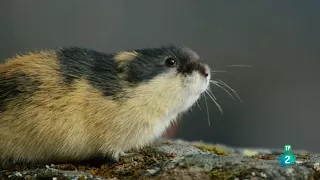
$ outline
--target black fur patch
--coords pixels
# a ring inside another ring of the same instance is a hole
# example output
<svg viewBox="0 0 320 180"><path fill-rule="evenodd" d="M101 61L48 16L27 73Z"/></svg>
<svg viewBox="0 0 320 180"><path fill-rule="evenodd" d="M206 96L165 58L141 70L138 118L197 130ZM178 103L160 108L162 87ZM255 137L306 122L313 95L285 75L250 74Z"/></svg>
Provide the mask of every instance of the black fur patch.
<svg viewBox="0 0 320 180"><path fill-rule="evenodd" d="M147 81L152 79L156 76L169 69L165 66L164 60L166 56L166 54L164 50L160 48L151 48L147 49L133 50L140 54L137 56L135 60L131 61L130 62L128 66L128 73L127 80L131 83L138 83Z"/></svg>
<svg viewBox="0 0 320 180"><path fill-rule="evenodd" d="M169 45L170 46L165 46L158 48L149 48L147 49L133 50L139 53L139 54L136 60L130 62L129 67L128 81L130 82L137 83L142 81L146 81L150 80L159 74L165 72L173 67L167 67L165 64L165 60L170 57L174 58L177 62L177 64L174 68L176 68L178 73L189 74L195 70L202 71L204 70L203 61L201 61L196 53L189 49L184 47Z"/></svg>
<svg viewBox="0 0 320 180"><path fill-rule="evenodd" d="M75 47L71 47L58 51L58 59L60 63L61 72L64 79L67 84L72 84L74 80L78 79L83 78L87 79L92 86L102 91L105 96L114 96L118 94L122 87L117 76L118 71L118 64L112 59L114 55L101 53L96 51L87 49Z"/></svg>
<svg viewBox="0 0 320 180"><path fill-rule="evenodd" d="M7 103L13 100L20 104L22 103L20 102L26 101L28 97L32 96L33 94L37 89L40 84L40 82L26 75L25 73L20 72L14 74L10 76L5 76L7 75L0 74L0 112L6 111L5 110Z"/></svg>
<svg viewBox="0 0 320 180"><path fill-rule="evenodd" d="M165 48L167 53L172 57L178 61L177 69L179 73L188 74L192 73L194 71L203 71L204 69L204 62L195 52L190 49L185 47L183 47L173 46L173 45L166 48Z"/></svg>
<svg viewBox="0 0 320 180"><path fill-rule="evenodd" d="M77 79L83 78L87 79L92 86L102 91L105 96L111 96L115 97L120 94L123 88L119 78L118 73L126 73L126 79L123 79L134 85L151 80L156 76L173 68L176 68L178 73L190 73L195 70L200 70L202 68L202 63L199 59L196 53L187 48L171 45L158 48L137 49L136 51L139 55L133 60L128 62L128 64L120 64L113 59L115 54L116 53L107 54L88 49L73 47L60 50L57 53L62 75L66 83L70 85ZM167 57L172 57L177 60L177 66L173 67L167 67L165 61Z"/></svg>

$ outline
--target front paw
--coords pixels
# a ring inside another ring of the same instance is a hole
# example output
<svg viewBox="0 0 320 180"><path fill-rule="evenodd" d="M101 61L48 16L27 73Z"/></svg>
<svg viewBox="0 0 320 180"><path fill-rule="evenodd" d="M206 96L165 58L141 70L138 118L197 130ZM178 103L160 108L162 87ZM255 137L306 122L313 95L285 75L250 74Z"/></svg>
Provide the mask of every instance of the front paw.
<svg viewBox="0 0 320 180"><path fill-rule="evenodd" d="M113 159L115 162L119 162L119 161L127 163L134 161L143 161L143 155L136 153L126 153L122 151L121 152L115 153L113 155Z"/></svg>
<svg viewBox="0 0 320 180"><path fill-rule="evenodd" d="M112 153L111 158L110 156L111 160L111 161L115 162L119 162L121 155L125 152L119 151L121 152L116 152Z"/></svg>

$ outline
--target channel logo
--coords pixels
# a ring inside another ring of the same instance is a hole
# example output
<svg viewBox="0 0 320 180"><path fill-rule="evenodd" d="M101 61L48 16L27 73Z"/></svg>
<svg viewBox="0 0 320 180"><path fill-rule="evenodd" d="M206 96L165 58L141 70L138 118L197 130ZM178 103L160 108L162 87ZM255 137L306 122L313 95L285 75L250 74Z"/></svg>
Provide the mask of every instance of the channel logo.
<svg viewBox="0 0 320 180"><path fill-rule="evenodd" d="M294 154L290 153L292 152L292 146L290 145L285 145L284 148L284 155L283 153L280 157L280 165L283 167L293 166L295 163L296 158Z"/></svg>

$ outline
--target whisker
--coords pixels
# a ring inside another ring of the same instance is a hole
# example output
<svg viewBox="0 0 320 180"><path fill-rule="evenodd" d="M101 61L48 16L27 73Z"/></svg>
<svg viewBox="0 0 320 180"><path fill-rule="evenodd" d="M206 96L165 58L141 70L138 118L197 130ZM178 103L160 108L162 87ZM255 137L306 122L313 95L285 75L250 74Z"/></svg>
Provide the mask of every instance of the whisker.
<svg viewBox="0 0 320 180"><path fill-rule="evenodd" d="M213 93L211 88L209 85L207 92L210 98L210 96L215 100L215 104L216 102L217 104L220 108L219 109L222 114L223 114L222 110L223 112L222 108L218 102L216 97Z"/></svg>
<svg viewBox="0 0 320 180"><path fill-rule="evenodd" d="M223 114L223 110L220 105L216 100L214 97L215 96L213 96L207 91L205 91L207 94L213 101L218 108L221 113L222 114Z"/></svg>
<svg viewBox="0 0 320 180"><path fill-rule="evenodd" d="M202 110L199 104L198 100L197 99L196 103L201 111L202 111Z"/></svg>
<svg viewBox="0 0 320 180"><path fill-rule="evenodd" d="M252 65L228 65L230 66L226 66L226 68L235 67L252 67Z"/></svg>
<svg viewBox="0 0 320 180"><path fill-rule="evenodd" d="M207 98L204 96L206 107L207 116L208 124L209 128L211 126L210 119L208 106L207 102Z"/></svg>
<svg viewBox="0 0 320 180"><path fill-rule="evenodd" d="M222 89L227 93L228 93L229 96L234 100L235 100L235 97L223 86L219 84L219 82L211 80L210 82L215 85Z"/></svg>
<svg viewBox="0 0 320 180"><path fill-rule="evenodd" d="M214 73L219 73L220 72L227 73L227 71L223 70L212 70L209 72Z"/></svg>
<svg viewBox="0 0 320 180"><path fill-rule="evenodd" d="M210 85L207 90L208 92L208 94L209 92L211 96L216 100L217 100L216 96L212 93Z"/></svg>
<svg viewBox="0 0 320 180"><path fill-rule="evenodd" d="M217 79L217 83L218 81L219 83L227 88L232 91L237 98L238 98L241 103L242 103L242 100L235 90L231 88L228 84L219 79Z"/></svg>

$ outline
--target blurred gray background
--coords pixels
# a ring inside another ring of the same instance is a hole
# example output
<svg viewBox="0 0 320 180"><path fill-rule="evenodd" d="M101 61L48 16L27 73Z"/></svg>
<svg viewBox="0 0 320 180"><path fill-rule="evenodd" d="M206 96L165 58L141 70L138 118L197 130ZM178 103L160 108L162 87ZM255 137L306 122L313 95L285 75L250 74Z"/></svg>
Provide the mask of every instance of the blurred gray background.
<svg viewBox="0 0 320 180"><path fill-rule="evenodd" d="M168 43L183 44L192 48L216 70L226 70L228 73L217 73L212 79L220 79L224 81L237 91L243 102L235 101L221 89L212 87L213 92L224 110L224 114L220 113L212 101L208 102L210 113L211 126L208 125L207 115L204 100L200 101L201 109L196 107L182 119L176 137L188 140L201 140L216 143L221 143L234 146L282 148L284 144L291 144L294 149L303 149L320 152L320 145L318 141L319 124L320 80L319 62L320 50L320 1L278 0L261 1L251 0L243 1L205 0L201 1L189 0L169 0L155 1L145 0L125 1L121 0L113 1L102 0L90 1L81 0L73 1L42 1L38 0L24 1L9 0L0 2L0 59L8 58L17 53L34 49L53 48L72 45L90 48L105 52L111 52L135 48L153 47ZM230 65L253 65L250 67L226 67Z"/></svg>

